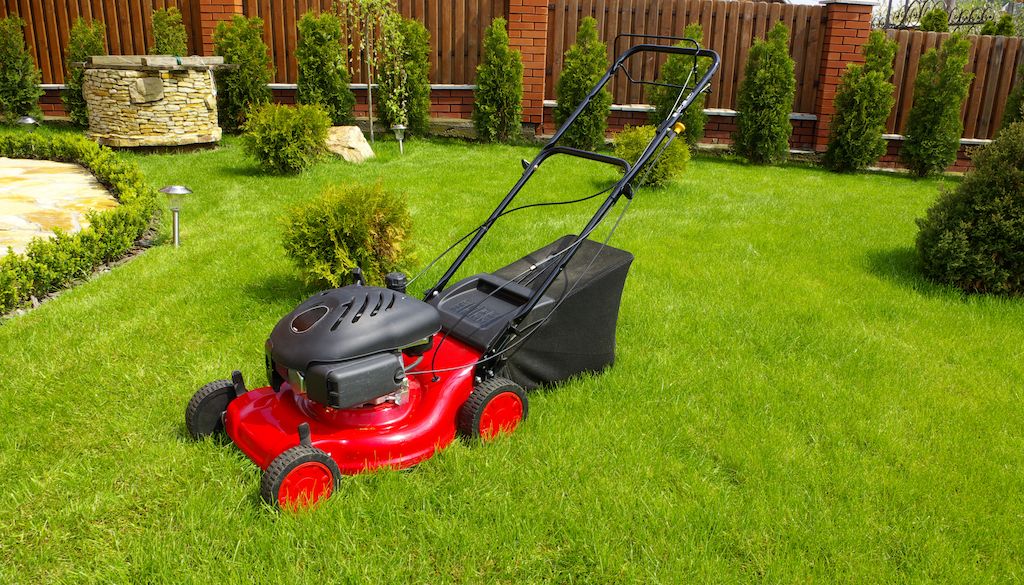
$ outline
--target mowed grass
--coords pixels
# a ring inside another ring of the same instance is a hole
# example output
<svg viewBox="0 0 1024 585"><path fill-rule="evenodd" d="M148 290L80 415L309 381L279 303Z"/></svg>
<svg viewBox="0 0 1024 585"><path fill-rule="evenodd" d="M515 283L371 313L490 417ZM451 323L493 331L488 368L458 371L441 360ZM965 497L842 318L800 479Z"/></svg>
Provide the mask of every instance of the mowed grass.
<svg viewBox="0 0 1024 585"><path fill-rule="evenodd" d="M408 193L421 265L487 216L521 172L519 158L531 158L536 148L412 141L402 157L393 143L378 143L379 158L360 167L332 161L294 178L264 177L229 139L218 151L135 157L154 184L185 183L196 191L183 208L183 247L158 246L0 328L0 582L379 583L996 582L1024 579L1023 301L963 296L920 279L914 268L914 223L936 196L941 183L880 175L839 176L804 167L761 168L699 157L671 189L640 192L609 243L636 254L620 313L617 363L609 372L531 395L529 420L513 434L485 446L457 443L411 471L383 471L345 479L338 494L313 512L283 514L259 503L259 470L230 444L188 441L182 417L186 403L197 386L241 368L252 386L262 383L262 344L275 322L309 293L281 250L281 216L331 183L374 180ZM493 269L582 226L597 204L593 202L517 212L486 238L466 272ZM615 173L590 162L551 159L522 202L585 196L606 185ZM621 205L594 239L603 240Z"/></svg>

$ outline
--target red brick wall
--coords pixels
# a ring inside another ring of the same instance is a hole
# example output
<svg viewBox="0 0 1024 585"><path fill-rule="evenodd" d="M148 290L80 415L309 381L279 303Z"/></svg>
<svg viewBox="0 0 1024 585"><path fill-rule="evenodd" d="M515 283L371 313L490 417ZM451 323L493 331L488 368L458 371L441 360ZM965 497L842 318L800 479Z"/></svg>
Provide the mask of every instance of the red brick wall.
<svg viewBox="0 0 1024 585"><path fill-rule="evenodd" d="M549 9L547 0L509 0L508 10L510 47L521 52L523 65L523 122L538 127L542 125L544 117L544 106L543 108L547 42L547 22Z"/></svg>
<svg viewBox="0 0 1024 585"><path fill-rule="evenodd" d="M212 36L216 26L221 20L229 20L235 15L241 15L243 11L242 0L197 0L200 13L201 45L203 55L214 55Z"/></svg>
<svg viewBox="0 0 1024 585"><path fill-rule="evenodd" d="M862 47L866 42L871 29L871 20L872 6L860 4L845 4L834 1L827 3L826 27L825 40L819 68L819 85L817 95L817 107L815 113L819 116L814 138L814 148L819 151L825 151L829 136L829 124L835 112L833 102L841 77L848 63L863 63Z"/></svg>

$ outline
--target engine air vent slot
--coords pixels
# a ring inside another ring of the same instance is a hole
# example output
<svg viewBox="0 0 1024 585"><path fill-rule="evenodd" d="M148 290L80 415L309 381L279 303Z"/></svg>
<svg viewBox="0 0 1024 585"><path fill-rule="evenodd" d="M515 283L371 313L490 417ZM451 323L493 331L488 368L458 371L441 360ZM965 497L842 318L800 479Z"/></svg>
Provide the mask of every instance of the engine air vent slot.
<svg viewBox="0 0 1024 585"><path fill-rule="evenodd" d="M327 307L320 305L303 312L294 318L291 323L292 330L297 333L304 333L312 327L324 317L329 311Z"/></svg>

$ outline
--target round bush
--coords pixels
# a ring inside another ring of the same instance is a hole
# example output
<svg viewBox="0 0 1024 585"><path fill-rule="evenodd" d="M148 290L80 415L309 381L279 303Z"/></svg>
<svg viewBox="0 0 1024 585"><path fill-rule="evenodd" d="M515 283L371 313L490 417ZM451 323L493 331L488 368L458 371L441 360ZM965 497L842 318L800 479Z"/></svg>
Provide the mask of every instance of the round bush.
<svg viewBox="0 0 1024 585"><path fill-rule="evenodd" d="M634 183L637 187L644 186L660 187L666 184L672 179L683 172L690 157L689 149L686 144L684 136L680 136L674 140L658 159L648 163L648 167L639 172ZM653 126L631 127L627 126L613 138L615 156L624 159L632 164L638 159L655 135L657 129Z"/></svg>
<svg viewBox="0 0 1024 585"><path fill-rule="evenodd" d="M992 293L1018 296L1024 294L1024 123L1016 123L1002 130L994 141L973 156L974 168L955 190L944 192L918 223L917 249L926 275L939 282L952 285L972 293Z"/></svg>
<svg viewBox="0 0 1024 585"><path fill-rule="evenodd" d="M297 173L310 166L326 153L326 140L331 121L325 110L319 106L311 105L290 106L273 104L267 104L251 111L243 129L243 146L247 154L255 158L264 170L276 173Z"/></svg>
<svg viewBox="0 0 1024 585"><path fill-rule="evenodd" d="M386 190L380 184L368 185L353 184L329 187L315 199L292 209L286 218L284 229L284 247L287 254L301 270L306 283L335 287L345 284L352 269L358 266L369 284L382 285L386 273L400 269L411 259L410 240L412 222L404 197Z"/></svg>

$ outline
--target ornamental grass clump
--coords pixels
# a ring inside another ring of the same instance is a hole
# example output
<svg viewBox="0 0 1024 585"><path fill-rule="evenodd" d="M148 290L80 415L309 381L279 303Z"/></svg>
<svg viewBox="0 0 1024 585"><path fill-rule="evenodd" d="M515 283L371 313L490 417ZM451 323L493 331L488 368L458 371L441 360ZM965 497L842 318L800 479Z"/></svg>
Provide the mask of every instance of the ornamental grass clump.
<svg viewBox="0 0 1024 585"><path fill-rule="evenodd" d="M477 87L474 92L475 102L473 120L477 135L481 140L507 142L521 137L522 125L523 67L520 53L510 48L506 19L498 17L494 19L485 32L482 61L477 68Z"/></svg>
<svg viewBox="0 0 1024 585"><path fill-rule="evenodd" d="M171 55L182 56L188 54L187 41L187 32L182 20L182 14L177 8L172 6L166 9L153 11L152 20L154 43L149 49L149 53L153 55Z"/></svg>
<svg viewBox="0 0 1024 585"><path fill-rule="evenodd" d="M333 125L347 125L353 122L353 110L356 100L349 86L350 80L345 52L342 46L342 24L339 16L326 12L319 15L307 11L298 22L298 44L296 51L298 74L296 99L299 104L318 105L326 111Z"/></svg>
<svg viewBox="0 0 1024 585"><path fill-rule="evenodd" d="M292 106L273 104L267 104L251 111L243 129L243 146L247 154L255 158L263 170L274 173L297 173L309 167L326 153L326 142L330 119L322 107L314 105L302 105Z"/></svg>
<svg viewBox="0 0 1024 585"><path fill-rule="evenodd" d="M382 123L388 127L403 125L407 127L407 134L424 136L429 132L430 116L430 83L429 79L430 65L430 36L423 24L414 19L405 19L396 13L383 19L380 47L382 55L378 75L378 91L377 95L378 113Z"/></svg>
<svg viewBox="0 0 1024 585"><path fill-rule="evenodd" d="M956 160L963 129L960 113L974 75L963 71L969 59L970 42L960 34L954 34L945 40L939 49L931 49L922 56L914 88L913 104L909 115L901 157L908 168L918 176L924 176L942 171Z"/></svg>
<svg viewBox="0 0 1024 585"><path fill-rule="evenodd" d="M663 150L659 158L650 162L646 168L641 170L637 176L636 185L658 187L664 186L683 172L690 158L690 151L681 136L673 141L667 149ZM657 133L654 126L646 125L637 127L626 127L613 137L614 149L615 156L634 164Z"/></svg>
<svg viewBox="0 0 1024 585"><path fill-rule="evenodd" d="M360 267L368 284L382 286L385 274L404 268L412 259L410 238L412 222L404 196L386 189L379 183L374 185L354 184L328 187L315 199L291 209L284 222L284 249L300 270L306 283L320 286L337 287L345 284L353 268Z"/></svg>
<svg viewBox="0 0 1024 585"><path fill-rule="evenodd" d="M706 58L698 59L696 72L691 75L693 67L693 57L682 55L669 55L659 72L659 82L681 86L687 83L695 84L706 74L710 65L710 60ZM704 109L707 94L702 92L696 97L680 119L685 127L685 139L688 145L693 146L703 137L707 119ZM670 115L680 99L680 89L661 86L652 86L650 100L655 109L650 116L651 123L658 125ZM691 23L684 28L683 36L694 40L703 43L703 27L698 23ZM677 44L678 47L693 48L693 43L682 41ZM683 99L689 90L683 90Z"/></svg>
<svg viewBox="0 0 1024 585"><path fill-rule="evenodd" d="M82 67L74 66L74 64L85 62L89 57L106 54L105 25L97 19L88 24L84 19L77 19L69 32L69 42L65 52L67 65L65 76L65 87L61 92L61 98L66 112L73 123L79 126L88 126L88 110L82 89L85 71Z"/></svg>
<svg viewBox="0 0 1024 585"><path fill-rule="evenodd" d="M11 124L21 117L26 115L41 119L42 113L38 105L38 100L44 93L40 87L41 75L32 58L25 44L23 32L25 21L16 16L0 17L0 123Z"/></svg>
<svg viewBox="0 0 1024 585"><path fill-rule="evenodd" d="M564 65L556 86L557 103L554 112L556 124L560 127L584 100L608 68L607 48L598 38L596 18L588 17L581 21L575 42L564 55ZM562 137L561 141L564 145L587 150L592 150L604 144L605 132L612 99L611 93L605 88L600 91Z"/></svg>
<svg viewBox="0 0 1024 585"><path fill-rule="evenodd" d="M734 136L734 146L736 151L751 162L759 164L772 164L786 161L789 151L789 140L793 129L789 119L795 94L794 60L789 56L789 29L780 21L768 34L767 40L757 40L749 52L745 68L745 77L740 86L737 101L737 130Z"/></svg>
<svg viewBox="0 0 1024 585"><path fill-rule="evenodd" d="M1019 296L1024 294L1024 123L1019 122L1007 127L987 146L975 152L973 159L974 168L954 190L944 192L918 223L917 248L925 274L938 282L955 286L969 293L990 293Z"/></svg>
<svg viewBox="0 0 1024 585"><path fill-rule="evenodd" d="M272 80L274 72L267 47L263 40L263 20L257 17L249 18L236 14L230 21L222 21L217 24L213 37L216 54L224 57L225 63L237 66L223 69L216 74L219 121L221 127L228 131L237 131L244 125L250 108L268 103L272 97L268 84Z"/></svg>
<svg viewBox="0 0 1024 585"><path fill-rule="evenodd" d="M864 50L865 61L863 65L848 64L835 98L836 113L831 122L829 143L823 162L830 170L841 172L858 170L874 164L886 153L888 142L883 138L886 122L895 101L893 84L889 81L893 74L893 61L896 49L896 42L887 40L884 33L876 30L871 33Z"/></svg>

